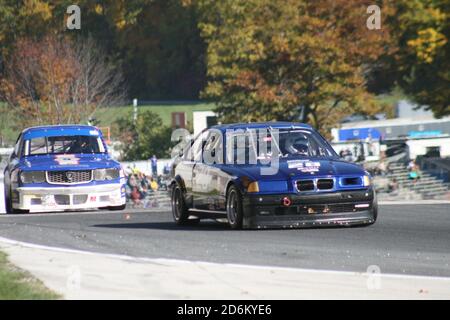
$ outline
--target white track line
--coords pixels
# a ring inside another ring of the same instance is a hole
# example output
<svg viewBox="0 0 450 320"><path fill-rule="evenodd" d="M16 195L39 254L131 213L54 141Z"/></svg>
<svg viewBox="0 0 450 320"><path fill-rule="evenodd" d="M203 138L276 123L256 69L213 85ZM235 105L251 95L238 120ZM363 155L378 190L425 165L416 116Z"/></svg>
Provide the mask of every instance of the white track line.
<svg viewBox="0 0 450 320"><path fill-rule="evenodd" d="M53 247L18 241L0 237L0 242L4 244L18 246L57 252L79 254L90 256L96 256L138 262L158 263L162 264L166 263L181 264L198 264L203 265L218 266L233 267L251 269L289 271L301 271L321 274L338 275L362 275L369 274L362 272L341 271L333 270L322 270L302 268L283 267L275 266L263 266L243 264L225 263L219 263L200 261L194 261L179 259L157 258L135 257L125 255L115 254L99 253L74 249L70 249L58 247ZM401 279L417 279L443 281L450 282L450 277L426 276L382 273L382 277Z"/></svg>

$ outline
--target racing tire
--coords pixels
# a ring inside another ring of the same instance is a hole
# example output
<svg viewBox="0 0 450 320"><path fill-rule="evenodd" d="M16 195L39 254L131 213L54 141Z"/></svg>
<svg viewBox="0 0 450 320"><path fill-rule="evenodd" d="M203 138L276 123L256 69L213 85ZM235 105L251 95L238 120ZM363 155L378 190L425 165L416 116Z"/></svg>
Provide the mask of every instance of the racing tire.
<svg viewBox="0 0 450 320"><path fill-rule="evenodd" d="M12 207L10 198L8 193L7 190L8 187L5 185L4 186L4 202L6 213L7 214L11 214L12 212Z"/></svg>
<svg viewBox="0 0 450 320"><path fill-rule="evenodd" d="M373 221L367 225L371 225L375 224L376 220L377 222L378 214L378 206L376 203L373 208Z"/></svg>
<svg viewBox="0 0 450 320"><path fill-rule="evenodd" d="M372 205L373 219L371 223L366 224L366 226L374 225L377 220L378 216L378 207L377 196L375 192L374 196L374 199L372 203Z"/></svg>
<svg viewBox="0 0 450 320"><path fill-rule="evenodd" d="M7 189L8 191L10 187L6 187L6 184L4 187L4 200L5 204L6 214L25 214L30 212L28 210L24 210L14 209L12 206L12 202L10 196L11 191L10 190L8 195Z"/></svg>
<svg viewBox="0 0 450 320"><path fill-rule="evenodd" d="M181 225L190 225L197 224L201 219L189 219L189 211L184 198L183 192L179 185L175 185L172 191L171 198L171 202L173 218L176 224Z"/></svg>
<svg viewBox="0 0 450 320"><path fill-rule="evenodd" d="M235 186L231 186L228 190L227 194L226 207L228 223L231 229L237 230L242 229L243 218L242 196L239 190Z"/></svg>

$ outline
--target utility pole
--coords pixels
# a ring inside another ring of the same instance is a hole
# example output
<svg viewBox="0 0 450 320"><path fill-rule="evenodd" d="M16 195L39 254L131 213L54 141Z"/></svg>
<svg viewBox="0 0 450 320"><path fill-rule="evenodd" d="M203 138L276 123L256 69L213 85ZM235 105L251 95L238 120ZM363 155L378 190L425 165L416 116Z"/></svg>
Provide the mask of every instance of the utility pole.
<svg viewBox="0 0 450 320"><path fill-rule="evenodd" d="M136 124L138 112L138 101L135 97L135 99L133 99L133 120L135 126Z"/></svg>
<svg viewBox="0 0 450 320"><path fill-rule="evenodd" d="M300 122L304 123L303 122L305 121L304 116L305 118L305 106L303 105L299 105L298 107L300 110L299 118Z"/></svg>

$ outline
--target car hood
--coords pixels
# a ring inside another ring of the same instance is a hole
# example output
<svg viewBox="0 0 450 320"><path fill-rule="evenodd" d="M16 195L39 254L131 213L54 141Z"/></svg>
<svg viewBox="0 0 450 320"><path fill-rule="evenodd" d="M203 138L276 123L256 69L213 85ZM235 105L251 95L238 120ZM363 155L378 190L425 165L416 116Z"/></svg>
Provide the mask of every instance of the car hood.
<svg viewBox="0 0 450 320"><path fill-rule="evenodd" d="M330 176L359 175L363 175L365 172L361 166L340 160L334 159L317 159L311 158L307 159L302 158L298 159L279 159L278 170L275 170L276 174L268 174L263 172L261 168L269 168L269 166L255 165L241 165L227 166L229 173L239 176L245 175L254 180L264 180L268 181L296 179L309 177L322 176Z"/></svg>
<svg viewBox="0 0 450 320"><path fill-rule="evenodd" d="M75 154L73 155L41 155L29 156L22 159L21 160L19 165L23 171L42 171L46 170L50 171L65 170L88 170L117 167L121 167L119 163L111 159L108 154Z"/></svg>

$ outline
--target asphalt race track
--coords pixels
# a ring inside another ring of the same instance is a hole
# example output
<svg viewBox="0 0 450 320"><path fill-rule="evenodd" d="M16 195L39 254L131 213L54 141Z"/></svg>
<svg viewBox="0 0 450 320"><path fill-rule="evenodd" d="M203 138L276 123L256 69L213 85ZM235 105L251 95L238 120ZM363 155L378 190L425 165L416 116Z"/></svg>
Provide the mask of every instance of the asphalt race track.
<svg viewBox="0 0 450 320"><path fill-rule="evenodd" d="M172 221L171 212L139 212L135 211L43 214L27 215L0 215L0 237L43 245L106 253L122 254L138 257L183 259L197 261L318 269L366 272L369 266L377 265L382 273L406 274L450 277L450 204L420 205L381 205L377 224L368 227L280 230L256 230L232 231L226 225L213 221L204 221L197 226L187 227L176 226Z"/></svg>
<svg viewBox="0 0 450 320"><path fill-rule="evenodd" d="M322 270L330 270L367 272L369 266L376 266L384 273L450 277L450 204L393 204L380 206L378 221L373 225L368 227L274 230L252 230L232 231L223 223L206 220L195 226L179 227L172 221L171 212L128 210L120 212L98 211L18 215L4 215L3 182L0 176L0 237L36 244L95 252L120 254L138 257L181 259L195 261L303 268Z"/></svg>

